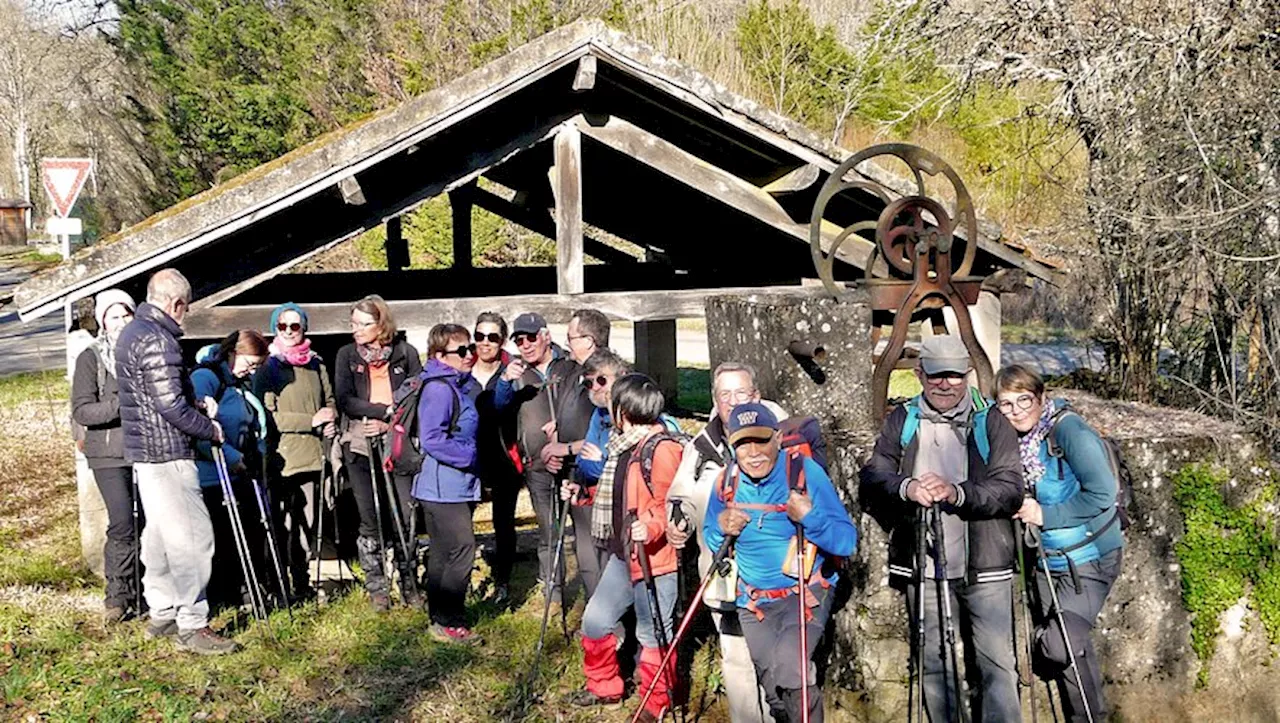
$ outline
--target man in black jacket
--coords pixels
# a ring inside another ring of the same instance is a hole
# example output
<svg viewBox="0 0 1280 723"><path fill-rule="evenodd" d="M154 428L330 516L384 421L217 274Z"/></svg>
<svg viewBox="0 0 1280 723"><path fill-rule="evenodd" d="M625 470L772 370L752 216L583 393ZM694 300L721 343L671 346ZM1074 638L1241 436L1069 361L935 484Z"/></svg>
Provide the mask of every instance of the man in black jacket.
<svg viewBox="0 0 1280 723"><path fill-rule="evenodd" d="M145 568L143 588L151 617L146 630L148 637L174 637L179 648L211 656L235 651L237 644L214 633L208 626L208 605L205 594L211 571L215 535L200 488L195 461L194 440L223 441L223 433L214 418L217 405L209 399L207 413L196 406L178 342L182 321L191 301L191 286L179 271L166 268L153 275L148 284L146 302L137 308L135 319L125 327L116 343L116 367L126 460L134 464L141 503L148 522L141 538L141 558Z"/></svg>
<svg viewBox="0 0 1280 723"><path fill-rule="evenodd" d="M581 382L581 363L597 348L608 345L608 319L598 312L576 312L569 326L569 353L553 343L545 319L537 313L520 314L513 322L511 337L521 355L507 366L494 391L493 404L498 411L516 406L518 447L525 460L525 478L539 526L539 578L555 603L562 600L563 567L553 572L551 567L557 529L555 506L561 480L566 473L565 460L574 456L580 451L594 407ZM581 322L584 313L592 322L603 318L604 326L589 323L586 330Z"/></svg>
<svg viewBox="0 0 1280 723"><path fill-rule="evenodd" d="M941 588L937 553L943 553L954 624L978 669L967 677L980 683L973 720L1018 722L1021 718L1013 645L1012 584L1016 544L1011 519L1023 500L1022 467L1016 433L1006 420L965 383L971 365L964 344L955 336L935 336L924 341L917 371L924 393L896 409L887 417L870 459L862 470L860 492L863 505L890 533L890 584L905 591L909 617L912 622L912 646L916 647L916 588L921 570L917 558L917 525L922 516L936 508L942 540L928 532L922 571L930 581L923 594L925 639L923 650L924 700L930 721L941 723L956 720L961 696L952 686L953 670L943 642L943 618L936 587Z"/></svg>

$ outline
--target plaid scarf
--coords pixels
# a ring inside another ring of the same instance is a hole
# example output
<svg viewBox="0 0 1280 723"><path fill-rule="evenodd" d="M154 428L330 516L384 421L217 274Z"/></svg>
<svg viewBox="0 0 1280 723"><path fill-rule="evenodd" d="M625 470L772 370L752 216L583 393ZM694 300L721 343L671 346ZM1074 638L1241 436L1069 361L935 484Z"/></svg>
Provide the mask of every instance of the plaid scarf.
<svg viewBox="0 0 1280 723"><path fill-rule="evenodd" d="M621 455L626 451L637 445L650 435L652 428L646 425L637 425L620 435L615 427L607 445L606 462L599 481L592 509L591 524L591 535L598 541L608 543L613 539L613 502L618 461Z"/></svg>
<svg viewBox="0 0 1280 723"><path fill-rule="evenodd" d="M392 354L392 345L388 345L375 348L369 345L361 344L357 344L357 351L363 361L371 366L377 366L386 365Z"/></svg>
<svg viewBox="0 0 1280 723"><path fill-rule="evenodd" d="M1034 490L1035 486L1043 476L1046 470L1044 465L1039 456L1041 443L1048 437L1053 425L1052 419L1057 410L1057 405L1053 400L1049 400L1044 405L1042 413L1035 426L1019 439L1020 455L1024 471L1024 479L1028 491Z"/></svg>

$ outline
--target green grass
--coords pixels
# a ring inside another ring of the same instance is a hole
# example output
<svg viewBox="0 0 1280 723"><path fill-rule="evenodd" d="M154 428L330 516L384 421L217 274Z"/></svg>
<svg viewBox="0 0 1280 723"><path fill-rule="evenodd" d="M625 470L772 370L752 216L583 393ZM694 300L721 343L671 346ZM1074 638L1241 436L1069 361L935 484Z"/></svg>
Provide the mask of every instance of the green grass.
<svg viewBox="0 0 1280 723"><path fill-rule="evenodd" d="M695 412L706 412L712 409L711 381L709 369L681 365L678 369L678 390L677 397L678 405L683 409Z"/></svg>
<svg viewBox="0 0 1280 723"><path fill-rule="evenodd" d="M0 380L0 453L5 461L0 472L0 606L0 720L85 721L283 720L288 721L388 720L469 722L501 720L611 722L629 721L630 708L605 712L572 708L562 697L583 684L579 646L565 639L554 620L530 703L521 696L539 631L542 598L533 590L534 564L528 559L516 565L511 592L520 605L507 610L474 596L467 607L475 629L486 644L473 648L436 643L428 634L427 614L398 607L385 614L374 613L361 590L337 591L326 605L310 604L272 614L266 627L228 610L218 612L211 625L239 641L244 649L224 658L201 658L175 650L171 642L145 640L141 621L105 628L99 617L102 586L81 563L73 459L65 412L67 388L55 375L22 375ZM710 674L694 676L693 699L711 707L701 721L725 721ZM479 561L472 590L489 590L488 569ZM695 662L700 672L715 668L706 645ZM51 417L31 410L54 405L61 411ZM569 630L576 630L580 609L569 613ZM700 385L705 394L707 372L702 369Z"/></svg>

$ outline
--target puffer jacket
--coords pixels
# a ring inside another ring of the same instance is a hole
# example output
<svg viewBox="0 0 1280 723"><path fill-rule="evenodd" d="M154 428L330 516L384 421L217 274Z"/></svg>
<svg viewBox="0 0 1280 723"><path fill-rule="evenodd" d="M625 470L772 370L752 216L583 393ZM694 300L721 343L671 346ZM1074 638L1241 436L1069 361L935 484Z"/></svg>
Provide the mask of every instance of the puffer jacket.
<svg viewBox="0 0 1280 723"><path fill-rule="evenodd" d="M994 582L1012 579L1015 554L1015 541L1012 517L1023 501L1023 473L1016 432L1002 414L993 410L986 414L987 437L990 447L988 459L984 460L973 434L967 436L968 479L961 483L962 501L953 511L966 523L967 577L969 583ZM860 473L860 500L863 506L890 534L889 571L891 584L903 585L914 576L916 535L915 525L919 505L903 499L900 493L903 483L912 477L920 436L916 434L904 449L901 443L901 433L908 415L906 405L894 409L885 421L870 458Z"/></svg>
<svg viewBox="0 0 1280 723"><path fill-rule="evenodd" d="M162 310L148 303L137 306L135 317L122 331L116 345L116 375L119 387L120 414L124 433L124 457L131 463L161 463L195 458L194 440L213 440L216 434L213 422L196 406L193 392L183 366L182 352L177 339L182 335L181 327Z"/></svg>
<svg viewBox="0 0 1280 723"><path fill-rule="evenodd" d="M475 400L480 391L479 383L468 373L461 373L435 359L431 359L420 375L424 382L418 406L418 427L423 460L421 469L415 478L412 493L415 498L428 502L451 503L480 501L480 482L477 473L477 437L479 421Z"/></svg>
<svg viewBox="0 0 1280 723"><path fill-rule="evenodd" d="M557 345L551 344L553 359L549 365L545 376L534 367L527 367L523 376L514 384L501 378L495 388L493 404L496 409L505 410L513 406L517 408L517 440L520 452L526 461L526 470L546 472L540 457L541 449L549 443L541 428L553 419L551 405L555 405L554 418L557 422L557 439L562 442L570 442L584 439L595 408L581 382L582 367ZM553 400L551 393L552 387L556 392Z"/></svg>
<svg viewBox="0 0 1280 723"><path fill-rule="evenodd" d="M118 387L114 369L103 369L104 362L96 343L81 353L77 359L71 389L72 416L74 421L85 428L83 451L90 469L98 469L129 466L124 457L123 431L120 416Z"/></svg>

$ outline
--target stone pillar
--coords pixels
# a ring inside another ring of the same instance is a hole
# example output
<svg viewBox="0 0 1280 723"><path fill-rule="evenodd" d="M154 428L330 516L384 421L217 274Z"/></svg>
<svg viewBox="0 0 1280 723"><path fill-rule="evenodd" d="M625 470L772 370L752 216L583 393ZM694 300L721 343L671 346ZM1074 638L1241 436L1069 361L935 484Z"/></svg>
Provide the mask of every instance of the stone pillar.
<svg viewBox="0 0 1280 723"><path fill-rule="evenodd" d="M668 406L673 406L676 399L678 388L677 361L677 326L675 320L642 321L634 323L635 366L637 370L652 377L658 384L668 402Z"/></svg>
<svg viewBox="0 0 1280 723"><path fill-rule="evenodd" d="M817 416L828 444L832 479L859 529L858 553L846 563L837 593L837 606L830 628L830 652L825 657L825 682L831 692L841 688L858 692L868 720L905 720L908 664L907 622L901 595L888 587L887 563L888 553L887 535L861 510L858 501L858 472L870 452L877 431L872 425L870 385L873 371L870 332L871 314L865 292L853 292L837 301L811 292L712 297L706 304L707 330L711 365L730 360L752 364L759 372L758 384L764 397L778 403L790 413ZM822 347L827 354L820 360L788 351L793 342Z"/></svg>
<svg viewBox="0 0 1280 723"><path fill-rule="evenodd" d="M108 518L105 503L99 491L94 477L87 464L87 460L77 447L75 452L77 496L79 515L79 525L83 557L88 568L101 577L104 569L104 548ZM67 334L67 374L69 380L73 376L75 364L80 354L94 342L93 336L85 330L76 330ZM66 419L71 417L69 408Z"/></svg>

